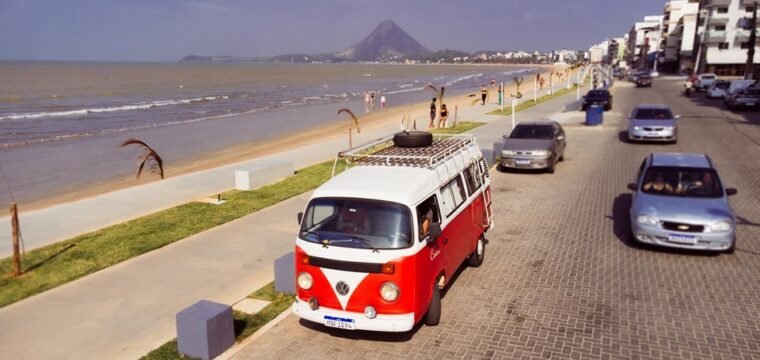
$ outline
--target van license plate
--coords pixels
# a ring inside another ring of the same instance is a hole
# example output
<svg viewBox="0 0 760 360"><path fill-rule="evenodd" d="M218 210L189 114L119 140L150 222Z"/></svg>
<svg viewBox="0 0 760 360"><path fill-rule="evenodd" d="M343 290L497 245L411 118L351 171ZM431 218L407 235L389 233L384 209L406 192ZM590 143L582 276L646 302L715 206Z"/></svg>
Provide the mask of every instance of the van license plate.
<svg viewBox="0 0 760 360"><path fill-rule="evenodd" d="M343 329L351 330L355 330L356 328L354 319L343 318L324 315L324 325L328 327Z"/></svg>
<svg viewBox="0 0 760 360"><path fill-rule="evenodd" d="M692 245L696 244L697 240L697 237L695 236L682 235L670 234L668 237L668 241L676 243L687 244Z"/></svg>

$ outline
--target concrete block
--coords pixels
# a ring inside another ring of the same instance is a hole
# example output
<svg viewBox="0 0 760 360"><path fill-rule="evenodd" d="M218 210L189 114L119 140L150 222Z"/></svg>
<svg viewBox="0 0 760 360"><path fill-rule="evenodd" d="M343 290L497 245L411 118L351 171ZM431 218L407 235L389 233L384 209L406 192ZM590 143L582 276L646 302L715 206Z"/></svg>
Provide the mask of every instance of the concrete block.
<svg viewBox="0 0 760 360"><path fill-rule="evenodd" d="M294 253L290 252L274 261L275 283L275 290L282 293L291 294L295 294L295 262Z"/></svg>
<svg viewBox="0 0 760 360"><path fill-rule="evenodd" d="M262 186L276 182L294 174L294 166L292 161L268 161L270 162L259 163L246 167L240 167L235 170L235 189L240 190L252 190Z"/></svg>
<svg viewBox="0 0 760 360"><path fill-rule="evenodd" d="M505 141L503 140L498 140L500 141L496 141L493 145L493 153L492 158L494 162L496 161L498 157L500 157Z"/></svg>
<svg viewBox="0 0 760 360"><path fill-rule="evenodd" d="M195 358L200 358L206 360L212 359L222 353L235 343L232 307L227 305L202 300L177 313L176 318L178 349L179 353Z"/></svg>

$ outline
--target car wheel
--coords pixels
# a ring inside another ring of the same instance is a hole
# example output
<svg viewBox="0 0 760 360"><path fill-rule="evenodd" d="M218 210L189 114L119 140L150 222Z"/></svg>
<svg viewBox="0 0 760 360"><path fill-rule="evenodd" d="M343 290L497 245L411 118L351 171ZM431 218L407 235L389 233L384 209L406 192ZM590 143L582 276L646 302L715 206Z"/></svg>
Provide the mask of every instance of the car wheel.
<svg viewBox="0 0 760 360"><path fill-rule="evenodd" d="M734 254L735 252L736 243L736 239L735 238L731 245L725 252L727 254Z"/></svg>
<svg viewBox="0 0 760 360"><path fill-rule="evenodd" d="M497 171L502 172L507 172L506 166L505 168L501 163L500 165L500 163L496 165L496 167Z"/></svg>
<svg viewBox="0 0 760 360"><path fill-rule="evenodd" d="M482 233L476 244L476 246L469 258L468 266L472 267L479 267L482 263L484 259L485 251L485 240Z"/></svg>
<svg viewBox="0 0 760 360"><path fill-rule="evenodd" d="M438 284L440 277L438 277L433 285L433 291L426 315L425 322L426 326L433 326L438 325L440 321L441 311L441 298L440 289Z"/></svg>
<svg viewBox="0 0 760 360"><path fill-rule="evenodd" d="M587 110L587 106L583 105L581 107L581 111L585 111Z"/></svg>
<svg viewBox="0 0 760 360"><path fill-rule="evenodd" d="M611 109L611 105L605 105L604 108L605 111L610 111Z"/></svg>
<svg viewBox="0 0 760 360"><path fill-rule="evenodd" d="M552 161L551 165L547 168L547 172L550 174L554 174L555 172L555 170L556 162Z"/></svg>
<svg viewBox="0 0 760 360"><path fill-rule="evenodd" d="M563 162L564 160L564 151L561 156L560 156L558 160L559 162Z"/></svg>

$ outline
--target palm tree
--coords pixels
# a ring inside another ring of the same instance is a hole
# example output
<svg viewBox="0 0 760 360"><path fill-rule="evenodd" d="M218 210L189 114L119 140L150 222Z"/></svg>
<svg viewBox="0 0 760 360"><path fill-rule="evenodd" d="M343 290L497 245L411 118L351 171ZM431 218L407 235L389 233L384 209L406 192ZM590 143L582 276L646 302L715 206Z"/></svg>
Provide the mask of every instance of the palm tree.
<svg viewBox="0 0 760 360"><path fill-rule="evenodd" d="M341 108L337 113L337 115L339 115L344 112L348 114L353 120L355 124L357 129L357 133L360 133L360 129L358 119L355 115L350 109L346 108Z"/></svg>
<svg viewBox="0 0 760 360"><path fill-rule="evenodd" d="M163 159L160 156L154 149L142 141L134 138L130 138L122 143L119 147L123 147L134 144L142 146L145 152L137 159L140 163L136 175L137 178L139 178L143 169L145 168L146 164L150 163L149 168L153 173L158 172L161 178L164 179Z"/></svg>
<svg viewBox="0 0 760 360"><path fill-rule="evenodd" d="M511 94L511 96L518 99L522 97L522 93L520 91L520 86L524 80L524 78L522 77L514 77L514 79L513 80L516 85L516 94Z"/></svg>

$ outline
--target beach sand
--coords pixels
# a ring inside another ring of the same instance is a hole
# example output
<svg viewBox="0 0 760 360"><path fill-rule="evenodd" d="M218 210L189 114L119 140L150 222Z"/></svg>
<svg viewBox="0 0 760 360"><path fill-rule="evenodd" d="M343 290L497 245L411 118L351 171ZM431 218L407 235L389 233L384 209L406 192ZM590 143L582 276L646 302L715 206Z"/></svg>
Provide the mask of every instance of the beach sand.
<svg viewBox="0 0 760 360"><path fill-rule="evenodd" d="M306 130L294 131L288 135L268 136L261 140L250 142L244 142L205 153L201 155L169 162L165 168L165 173L172 177L251 159L288 150L296 146L303 146L321 142L327 139L346 138L346 147L348 147L348 130L354 123L345 113L340 118L345 120L312 127ZM44 208L54 205L78 200L159 180L156 175L148 173L137 179L132 174L109 179L89 181L82 185L50 189L44 198L22 202L21 212ZM429 101L406 105L394 106L390 97L389 102L391 106L384 110L377 110L368 114L358 114L361 129L366 131L396 126L400 129L403 118L416 120L417 129L426 130L429 119ZM473 89L468 94L453 96L443 96L449 110L449 125L453 122L456 108L463 109L480 105L480 89ZM523 95L521 102L533 99L534 75L526 75L521 87ZM539 91L539 97L546 94L549 85L548 76L552 66L542 66L542 77L546 79L543 91ZM509 94L516 94L516 86L511 82L505 82L506 104L510 101ZM105 144L114 148L115 139L107 139L84 150L89 151ZM224 121L235 119L244 122L255 114L232 116ZM489 103L496 103L496 89L489 86ZM136 148L133 152L123 154L124 158L134 160L140 153ZM79 176L86 178L88 174L85 166ZM555 89L564 88L565 81L556 84ZM190 141L203 141L203 137L195 137ZM52 158L51 162L55 161L55 154L49 154ZM459 117L458 121L472 120ZM167 134L157 134L157 139ZM431 99L434 92L428 91ZM375 109L380 108L379 101ZM236 131L233 125L231 131Z"/></svg>

